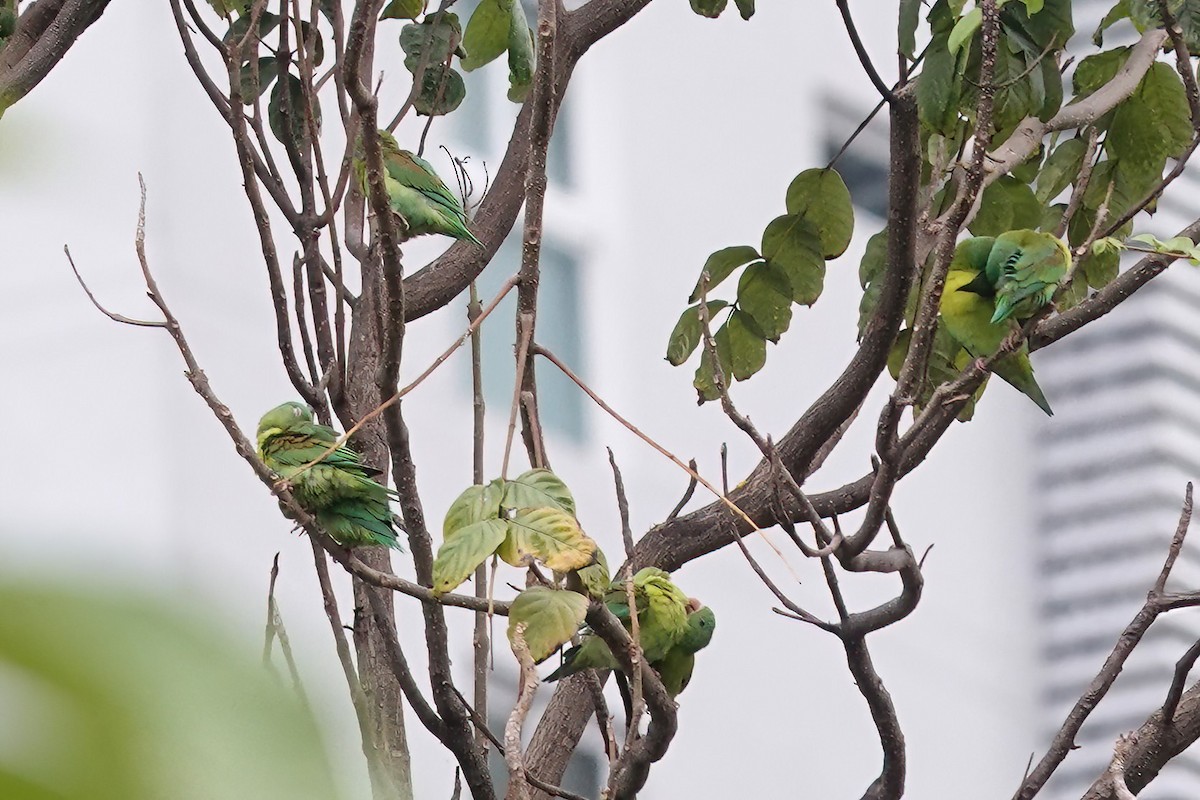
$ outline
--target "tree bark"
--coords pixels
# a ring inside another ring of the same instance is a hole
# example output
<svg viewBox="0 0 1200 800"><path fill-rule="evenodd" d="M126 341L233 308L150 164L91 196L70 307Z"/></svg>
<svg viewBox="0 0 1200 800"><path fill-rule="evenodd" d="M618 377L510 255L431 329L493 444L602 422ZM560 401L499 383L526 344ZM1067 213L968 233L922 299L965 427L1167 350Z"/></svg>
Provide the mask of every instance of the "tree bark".
<svg viewBox="0 0 1200 800"><path fill-rule="evenodd" d="M375 800L413 800L411 758L406 738L403 692L391 668L384 637L376 621L366 594L371 588L354 579L355 619L354 639L360 680L365 694L375 736L374 747L379 769L372 771L372 789ZM378 405L375 378L380 359L380 342L377 329L378 264L370 258L363 263L363 291L352 317L349 343L346 394L347 410L355 420ZM354 438L354 445L368 464L385 470L390 462L381 421L377 418L364 426ZM356 555L374 569L392 574L390 551L383 547L362 547L355 550ZM393 592L379 592L389 615L395 616Z"/></svg>

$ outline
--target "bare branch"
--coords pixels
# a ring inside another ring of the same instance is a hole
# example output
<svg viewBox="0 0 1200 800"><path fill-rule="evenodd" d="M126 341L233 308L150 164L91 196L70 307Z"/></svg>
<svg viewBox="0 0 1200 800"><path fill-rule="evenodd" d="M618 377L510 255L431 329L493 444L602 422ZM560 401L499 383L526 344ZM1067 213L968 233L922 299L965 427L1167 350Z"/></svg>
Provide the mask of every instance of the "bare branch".
<svg viewBox="0 0 1200 800"><path fill-rule="evenodd" d="M1075 745L1074 739L1084 722L1107 692L1121 671L1126 660L1161 612L1165 610L1162 590L1182 546L1192 516L1192 484L1188 482L1179 522L1163 567L1143 606L1121 634L1113 650L1096 676L1068 714L1045 754L1014 795L1013 800L1030 800L1038 793Z"/></svg>

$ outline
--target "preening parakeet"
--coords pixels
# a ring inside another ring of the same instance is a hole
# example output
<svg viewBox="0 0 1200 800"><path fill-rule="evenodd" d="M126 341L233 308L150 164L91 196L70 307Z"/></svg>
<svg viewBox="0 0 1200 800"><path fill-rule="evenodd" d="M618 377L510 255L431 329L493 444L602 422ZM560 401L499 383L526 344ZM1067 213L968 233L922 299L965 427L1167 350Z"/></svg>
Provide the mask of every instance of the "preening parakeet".
<svg viewBox="0 0 1200 800"><path fill-rule="evenodd" d="M980 272L964 269L953 269L948 273L941 301L941 322L953 338L957 341L974 357L981 358L995 353L1006 338L1019 327L1011 318L995 324L992 320L995 309L992 301L968 288L979 276ZM1027 345L1023 343L1018 350L993 364L992 372L1029 397L1048 415L1053 415L1052 409L1034 377ZM971 245L972 239L959 244L959 250Z"/></svg>
<svg viewBox="0 0 1200 800"><path fill-rule="evenodd" d="M385 130L380 130L379 134L385 171L385 183L392 210L401 217L410 237L425 234L436 233L481 244L468 228L466 215L458 199L447 187L427 161L409 151L401 149L393 136ZM352 165L364 195L369 195L365 162L359 150Z"/></svg>
<svg viewBox="0 0 1200 800"><path fill-rule="evenodd" d="M1006 232L996 237L977 237L964 241L956 252L956 260L961 252L964 263L952 264L951 269L959 268L979 270L982 274L972 281L970 289L985 297L994 298L995 308L991 321L998 323L1008 318L1027 319L1050 302L1071 263L1071 254L1066 244L1053 234L1024 229Z"/></svg>
<svg viewBox="0 0 1200 800"><path fill-rule="evenodd" d="M321 457L339 438L337 432L326 426L315 423L309 406L296 402L287 402L269 411L261 418L257 433L258 454L268 467L291 484L296 501L311 514L331 537L344 546L382 545L400 549L388 502L394 493L372 479L379 471L362 463L360 456L352 449L344 445ZM319 456L320 461L305 471L300 469Z"/></svg>
<svg viewBox="0 0 1200 800"><path fill-rule="evenodd" d="M688 599L671 581L668 574L656 568L643 568L633 578L635 601L638 611L639 641L648 663L659 672L672 696L680 691L690 678L695 653L709 643L715 623L713 612ZM562 665L544 680L554 681L587 669L619 669L619 664L603 640L586 631L580 644L564 652ZM613 581L605 602L628 630L633 627L623 581Z"/></svg>
<svg viewBox="0 0 1200 800"><path fill-rule="evenodd" d="M688 614L688 628L684 635L660 662L652 665L658 672L666 690L674 698L689 684L693 672L695 661L695 654L710 643L715 627L715 615L712 609L701 605L693 599L688 606L696 608Z"/></svg>

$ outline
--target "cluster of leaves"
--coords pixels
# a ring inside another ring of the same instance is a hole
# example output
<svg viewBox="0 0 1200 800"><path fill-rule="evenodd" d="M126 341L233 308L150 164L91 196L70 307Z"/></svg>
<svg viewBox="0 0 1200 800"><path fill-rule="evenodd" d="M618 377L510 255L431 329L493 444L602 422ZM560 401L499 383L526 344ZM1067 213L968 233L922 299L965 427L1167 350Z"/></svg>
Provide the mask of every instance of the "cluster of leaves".
<svg viewBox="0 0 1200 800"><path fill-rule="evenodd" d="M1150 193L1161 179L1168 159L1179 156L1188 147L1193 135L1185 87L1172 65L1161 62L1153 64L1133 93L1105 116L1072 134L1057 135L1009 174L988 185L968 229L975 236L994 236L1012 229L1061 230L1071 194L1079 192L1079 206L1066 224L1066 238L1073 249L1084 245ZM933 34L916 87L924 148L923 181L934 190L932 214L943 212L957 189L949 170L961 158L967 138L974 132L982 47L978 6L964 13L963 0L936 0L928 17ZM1065 0L1019 2L1002 3L994 82L996 90L991 142L1004 141L1026 116L1049 119L1064 104L1058 52L1074 32L1070 3ZM1062 311L1117 277L1120 247L1103 245L1088 249L1055 303ZM1118 47L1083 58L1073 73L1071 85L1075 100L1084 99L1114 78L1129 56L1130 47ZM859 271L865 294L860 309L860 334L877 303L886 249L886 230L870 240ZM917 405L927 400L934 386L959 371L967 356L939 331ZM1101 24L1096 43L1104 29L1128 17L1140 31L1159 24L1156 0L1121 0ZM1200 3L1171 2L1183 29L1200 44L1200 12ZM894 375L908 347L903 333L888 361ZM1117 243L1130 234L1132 226L1128 222L1113 232ZM915 312L915 296L910 296L906 315L909 325ZM967 403L961 418L969 418L974 403Z"/></svg>
<svg viewBox="0 0 1200 800"><path fill-rule="evenodd" d="M1061 106L1063 97L1062 84L1054 52L1062 48L1074 31L1069 0L1029 0L1005 3L1000 10L1000 30L992 82L995 86L993 124L997 137L1005 137L1028 115L1048 120ZM932 37L926 50L917 95L920 119L927 130L960 143L974 128L982 50L979 32L981 17L978 7L963 14L964 0L936 0L928 16Z"/></svg>
<svg viewBox="0 0 1200 800"><path fill-rule="evenodd" d="M451 65L455 56L465 60L466 52L462 46L463 32L458 17L453 13L442 11L426 17L420 22L409 23L401 29L400 44L405 54L404 65L419 85L413 99L413 108L419 115L432 116L446 115L459 107L466 97L466 88L463 78ZM383 11L386 19L387 12L398 3L394 3Z"/></svg>
<svg viewBox="0 0 1200 800"><path fill-rule="evenodd" d="M496 479L487 484L470 486L452 503L446 515L443 528L444 540L433 565L433 590L437 595L451 591L472 575L477 567L494 554L511 565L520 567L539 562L555 572L564 573L582 569L592 564L598 546L581 528L575 516L574 499L565 484L549 470L533 469L511 480Z"/></svg>
<svg viewBox="0 0 1200 800"><path fill-rule="evenodd" d="M729 0L689 0L692 9L696 14L710 18L717 18L726 8ZM733 0L743 20L749 20L755 12L755 0Z"/></svg>
<svg viewBox="0 0 1200 800"><path fill-rule="evenodd" d="M532 34L522 0L480 0L467 25L464 37L469 56L462 60L464 70L472 71L486 65L507 51L509 72L509 100L522 103L531 88L535 64L535 54Z"/></svg>
<svg viewBox="0 0 1200 800"><path fill-rule="evenodd" d="M249 52L239 67L238 89L243 105L253 105L270 88L267 110L269 126L275 138L285 145L300 148L310 135L307 116L310 112L318 134L321 126L321 108L315 92L306 92L295 53L283 49L300 45L314 70L324 59L324 47L319 29L307 22L300 22L298 29L292 29L290 21L281 28L282 17L264 10L260 14ZM216 11L224 16L234 18L222 39L226 47L235 48L248 34L252 20L245 0L209 0ZM278 48L273 48L266 39L276 28L280 30ZM292 35L300 41L285 41Z"/></svg>
<svg viewBox="0 0 1200 800"><path fill-rule="evenodd" d="M1186 259L1193 265L1200 266L1200 246L1190 238L1182 236L1174 237L1164 241L1151 234L1141 234L1131 237L1126 243L1118 237L1104 237L1096 240L1091 247L1092 254L1099 255L1113 253L1119 255L1121 251L1127 250L1172 256Z"/></svg>
<svg viewBox="0 0 1200 800"><path fill-rule="evenodd" d="M703 339L701 303L706 301L705 314L714 325L716 314L728 314L713 336L716 354L724 377L740 381L750 378L766 364L766 342L777 343L791 323L793 304L811 306L819 298L824 284L826 260L842 255L852 238L854 219L849 191L839 174L831 169L811 169L800 173L789 185L785 200L787 213L771 221L763 232L760 249L747 245L726 247L709 256L688 302L694 303L683 312L670 336L666 360L677 366L691 358ZM701 403L719 398L711 354L706 350L693 380ZM734 302L707 299L708 293L744 266Z"/></svg>
<svg viewBox="0 0 1200 800"><path fill-rule="evenodd" d="M584 533L575 516L575 500L566 485L553 473L545 469L532 469L512 480L496 479L487 484L468 487L450 506L443 525L444 539L433 564L433 593L440 596L464 582L493 554L513 566L526 567L538 562L557 573L566 575L568 588L533 586L525 589L515 599L508 618L510 639L519 627L534 659L541 662L570 638L583 622L590 596L602 597L610 582L606 561L596 542Z"/></svg>

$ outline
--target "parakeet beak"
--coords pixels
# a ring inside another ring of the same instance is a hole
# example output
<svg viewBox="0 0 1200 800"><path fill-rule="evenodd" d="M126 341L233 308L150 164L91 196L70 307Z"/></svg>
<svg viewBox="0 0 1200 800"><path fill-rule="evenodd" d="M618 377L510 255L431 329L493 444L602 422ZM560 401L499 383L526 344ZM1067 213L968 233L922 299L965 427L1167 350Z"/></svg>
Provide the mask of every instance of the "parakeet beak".
<svg viewBox="0 0 1200 800"><path fill-rule="evenodd" d="M686 606L688 614L697 612L704 607L703 603L695 598L689 598Z"/></svg>

